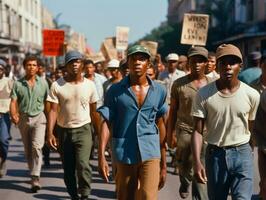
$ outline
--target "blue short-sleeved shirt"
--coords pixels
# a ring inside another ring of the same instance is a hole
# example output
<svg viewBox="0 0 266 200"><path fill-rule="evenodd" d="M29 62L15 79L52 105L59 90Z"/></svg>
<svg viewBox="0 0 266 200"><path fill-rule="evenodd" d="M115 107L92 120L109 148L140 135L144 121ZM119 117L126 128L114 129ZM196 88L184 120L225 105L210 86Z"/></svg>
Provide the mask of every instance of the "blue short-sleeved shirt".
<svg viewBox="0 0 266 200"><path fill-rule="evenodd" d="M167 104L165 103L166 95L166 91L164 87L148 78L150 86L146 97L142 106L139 109L135 95L129 83L129 76L127 76L118 83L111 86L111 88L107 91L103 106L96 110L111 124L112 130L112 149L115 162L116 161L128 164L133 164L155 158L160 158L160 145L159 132L156 123L156 118L162 117L167 111Z"/></svg>

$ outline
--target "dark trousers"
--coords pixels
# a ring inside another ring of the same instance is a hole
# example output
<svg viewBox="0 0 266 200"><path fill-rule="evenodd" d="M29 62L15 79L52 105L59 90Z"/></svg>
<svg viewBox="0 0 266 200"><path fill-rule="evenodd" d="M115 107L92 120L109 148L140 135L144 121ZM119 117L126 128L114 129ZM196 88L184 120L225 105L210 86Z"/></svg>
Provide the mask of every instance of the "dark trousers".
<svg viewBox="0 0 266 200"><path fill-rule="evenodd" d="M91 124L87 124L78 128L66 128L58 127L59 148L59 152L61 156L64 172L64 180L67 190L71 197L75 197L79 193L83 196L89 195L91 190L91 186L92 170L89 163L89 159L91 151L92 143Z"/></svg>
<svg viewBox="0 0 266 200"><path fill-rule="evenodd" d="M11 125L9 113L0 113L0 156L3 161L5 161L7 157L8 150L9 144L9 140L8 140L10 136L10 127Z"/></svg>

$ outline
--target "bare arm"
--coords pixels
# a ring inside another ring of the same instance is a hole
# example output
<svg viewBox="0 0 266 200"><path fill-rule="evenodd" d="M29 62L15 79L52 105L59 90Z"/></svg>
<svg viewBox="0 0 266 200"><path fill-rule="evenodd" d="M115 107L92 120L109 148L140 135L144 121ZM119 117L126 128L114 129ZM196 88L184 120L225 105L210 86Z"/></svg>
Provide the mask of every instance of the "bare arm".
<svg viewBox="0 0 266 200"><path fill-rule="evenodd" d="M19 120L19 116L18 107L17 99L11 99L10 108L11 119L14 124L18 124Z"/></svg>
<svg viewBox="0 0 266 200"><path fill-rule="evenodd" d="M195 123L194 129L191 140L192 153L194 162L193 165L195 175L198 182L203 183L205 184L207 181L206 172L205 174L205 169L201 162L200 157L201 152L202 148L203 138L202 134L203 134L204 123L204 119L202 118L194 117L194 125Z"/></svg>
<svg viewBox="0 0 266 200"><path fill-rule="evenodd" d="M176 115L178 110L179 104L178 105L178 100L174 99L176 98L171 98L170 105L169 116L167 126L167 142L169 147L172 148L173 146L173 136L175 133L175 126L177 118Z"/></svg>
<svg viewBox="0 0 266 200"><path fill-rule="evenodd" d="M98 158L98 164L99 172L105 180L107 182L109 182L108 175L109 177L109 167L104 154L106 147L107 144L109 140L110 136L110 132L108 126L107 121L103 120L101 123L101 130L99 136L99 144L98 151L99 149Z"/></svg>
<svg viewBox="0 0 266 200"><path fill-rule="evenodd" d="M156 122L159 130L160 138L160 145L161 157L160 170L161 168L160 174L160 178L159 189L160 189L164 186L166 179L167 168L166 161L166 133L165 124L163 118L164 117L160 117Z"/></svg>
<svg viewBox="0 0 266 200"><path fill-rule="evenodd" d="M56 124L58 108L58 104L50 102L49 101L50 106L50 110L48 114L48 118L47 131L47 142L49 146L56 150L57 150L57 149L58 143L57 145L56 139L53 132L55 124Z"/></svg>
<svg viewBox="0 0 266 200"><path fill-rule="evenodd" d="M254 124L254 120L251 121L251 120L248 121L249 125L248 123L249 127L249 130L251 134L251 137L249 142L252 149L253 151L254 149L254 148L256 144L256 143L253 133Z"/></svg>
<svg viewBox="0 0 266 200"><path fill-rule="evenodd" d="M90 105L90 114L92 122L92 124L96 133L96 135L99 135L100 131L100 127L101 119L99 113L96 112L96 107L97 103L96 102L91 104Z"/></svg>

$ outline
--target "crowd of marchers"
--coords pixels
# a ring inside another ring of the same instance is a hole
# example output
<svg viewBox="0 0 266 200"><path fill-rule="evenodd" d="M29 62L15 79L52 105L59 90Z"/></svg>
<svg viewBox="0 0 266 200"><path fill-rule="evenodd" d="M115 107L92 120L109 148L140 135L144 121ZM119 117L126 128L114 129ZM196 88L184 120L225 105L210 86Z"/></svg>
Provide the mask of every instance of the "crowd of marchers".
<svg viewBox="0 0 266 200"><path fill-rule="evenodd" d="M167 179L167 168L166 155L168 150L171 157L171 164L174 169L173 173L178 174L180 181L179 196L184 199L188 197L191 189L192 199L226 200L229 194L234 199L251 200L253 192L253 174L255 169L253 165L253 155L254 147L258 148L258 165L260 177L260 199L266 200L266 172L263 168L266 164L266 90L266 56L257 51L251 52L247 58L243 58L239 48L231 44L222 44L213 52L209 52L206 48L198 46L191 47L185 56L170 52L163 62L160 55L153 56L145 46L135 45L129 48L124 59L120 60L112 59L108 62L96 62L86 58L77 51L68 51L65 55L64 64L57 66L54 70L48 69L40 58L34 55L26 55L22 66L10 69L6 62L0 59L0 177L5 178L9 143L12 138L10 131L11 123L15 124L19 129L24 147L25 157L28 165L32 193L41 189L40 175L42 167L50 165L49 155L51 148L59 153L64 173L64 183L72 200L88 200L91 190L92 171L89 160L97 156L99 172L105 181L109 182L111 175L115 181L116 198L120 200L158 200L158 192L164 185ZM111 166L107 163L107 156L111 159ZM245 59L248 63L243 65Z"/></svg>

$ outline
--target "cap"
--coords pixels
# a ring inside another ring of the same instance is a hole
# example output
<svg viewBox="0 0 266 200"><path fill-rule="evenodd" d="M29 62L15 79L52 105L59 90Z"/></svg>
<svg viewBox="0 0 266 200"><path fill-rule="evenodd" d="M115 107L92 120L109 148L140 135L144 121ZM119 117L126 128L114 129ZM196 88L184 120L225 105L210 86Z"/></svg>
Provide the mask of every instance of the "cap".
<svg viewBox="0 0 266 200"><path fill-rule="evenodd" d="M251 60L260 60L262 56L262 54L258 51L254 51L250 53L249 52L248 59Z"/></svg>
<svg viewBox="0 0 266 200"><path fill-rule="evenodd" d="M179 62L183 62L187 61L187 56L184 55L180 55L179 58Z"/></svg>
<svg viewBox="0 0 266 200"><path fill-rule="evenodd" d="M129 56L136 53L143 53L149 56L150 58L151 56L151 55L148 49L147 48L140 45L135 45L133 46L128 49L127 56Z"/></svg>
<svg viewBox="0 0 266 200"><path fill-rule="evenodd" d="M119 68L119 61L115 59L110 60L107 64L107 68Z"/></svg>
<svg viewBox="0 0 266 200"><path fill-rule="evenodd" d="M82 54L77 51L70 51L66 53L65 58L65 65L69 63L70 61L78 59L83 59L83 58Z"/></svg>
<svg viewBox="0 0 266 200"><path fill-rule="evenodd" d="M188 51L188 57L191 57L196 55L200 55L206 58L207 60L208 58L208 50L206 48L198 46L194 47L191 47Z"/></svg>
<svg viewBox="0 0 266 200"><path fill-rule="evenodd" d="M168 54L168 56L166 57L166 61L173 60L174 61L178 61L179 59L179 58L178 54L174 53L172 53Z"/></svg>
<svg viewBox="0 0 266 200"><path fill-rule="evenodd" d="M7 65L7 64L4 60L0 59L0 68L5 69Z"/></svg>
<svg viewBox="0 0 266 200"><path fill-rule="evenodd" d="M238 47L235 46L231 44L223 44L219 46L216 51L216 58L217 60L222 57L224 56L231 55L235 56L239 58L240 58L240 59L242 63L242 55Z"/></svg>

